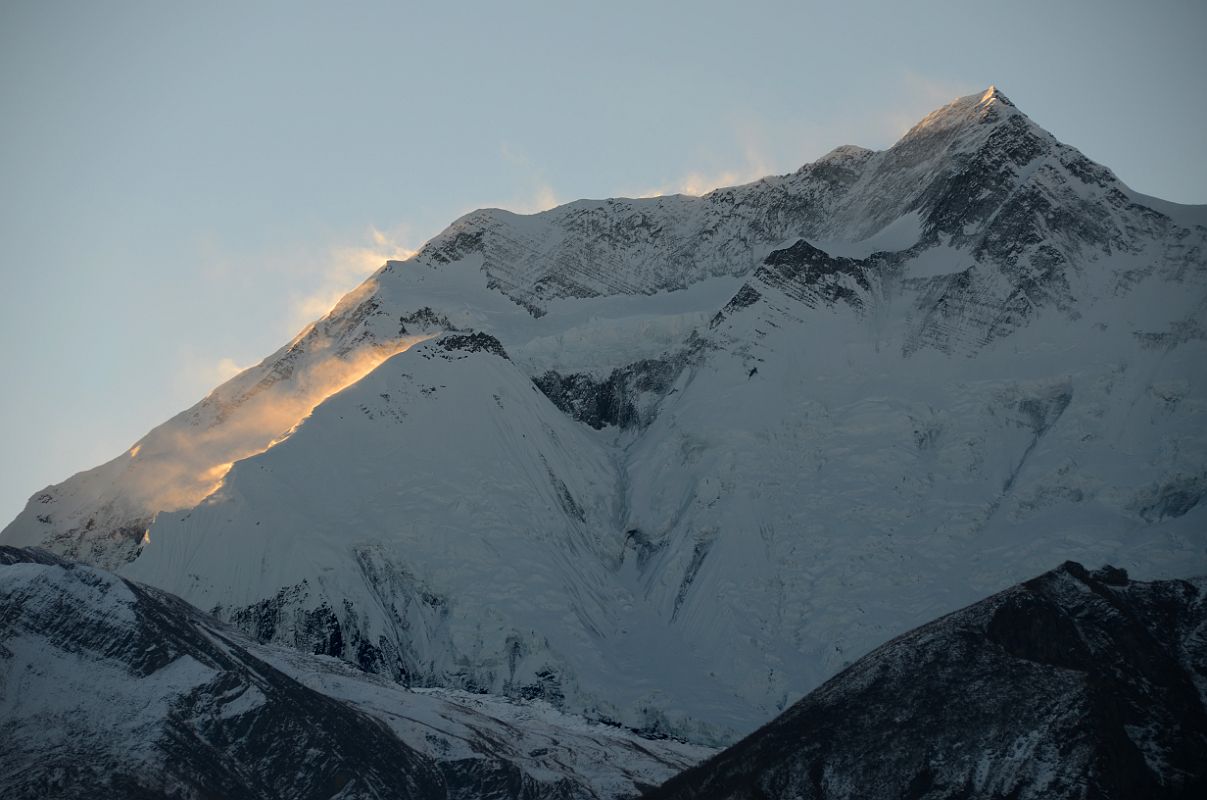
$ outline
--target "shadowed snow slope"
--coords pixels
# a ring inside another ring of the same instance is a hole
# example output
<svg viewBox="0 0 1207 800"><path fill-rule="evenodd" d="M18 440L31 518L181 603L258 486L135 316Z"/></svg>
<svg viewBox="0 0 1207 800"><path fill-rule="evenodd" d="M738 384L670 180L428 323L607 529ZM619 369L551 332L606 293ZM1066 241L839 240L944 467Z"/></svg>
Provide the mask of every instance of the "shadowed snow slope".
<svg viewBox="0 0 1207 800"><path fill-rule="evenodd" d="M708 797L717 800L840 800L995 798L1199 798L1207 792L1207 580L1130 582L1123 571L1109 567L1092 573L1073 562L909 633L875 650L748 738L648 795L649 800Z"/></svg>
<svg viewBox="0 0 1207 800"><path fill-rule="evenodd" d="M541 699L563 710L710 743L728 742L754 729L880 642L1067 559L1120 565L1142 579L1207 573L1207 213L1134 194L1110 173L1035 125L995 88L937 109L886 152L844 146L794 173L696 196L580 201L527 217L489 208L462 217L407 262L391 262L291 344L157 429L120 458L40 492L0 537L3 543L46 546L177 594L259 639L330 655L404 683ZM165 492L182 473L189 500Z"/></svg>
<svg viewBox="0 0 1207 800"><path fill-rule="evenodd" d="M7 798L181 797L186 798L460 798L589 799L629 796L707 755L708 750L667 740L649 741L630 732L563 715L545 703L517 704L500 698L435 691L413 693L388 680L356 671L342 662L256 644L172 596L90 567L64 562L46 552L3 547L0 553L0 794Z"/></svg>

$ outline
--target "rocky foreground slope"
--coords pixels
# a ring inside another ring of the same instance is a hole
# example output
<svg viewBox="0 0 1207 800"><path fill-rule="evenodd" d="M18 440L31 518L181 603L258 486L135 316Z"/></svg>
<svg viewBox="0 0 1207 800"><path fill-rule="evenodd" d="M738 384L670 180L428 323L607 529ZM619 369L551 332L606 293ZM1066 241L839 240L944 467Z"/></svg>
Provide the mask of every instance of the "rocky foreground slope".
<svg viewBox="0 0 1207 800"><path fill-rule="evenodd" d="M543 703L516 705L492 696L410 691L352 669L341 662L258 645L173 596L40 551L4 547L0 549L0 796L7 798L311 798L448 799L456 798L589 799L628 797L699 759L709 751L668 740L658 741L562 715Z"/></svg>
<svg viewBox="0 0 1207 800"><path fill-rule="evenodd" d="M1207 580L1136 582L1114 567L1091 572L1073 562L893 640L862 659L740 743L644 796L648 800L781 800L1013 798L1199 798L1207 794Z"/></svg>
<svg viewBox="0 0 1207 800"><path fill-rule="evenodd" d="M255 643L169 594L37 550L0 549L0 796L18 798L465 798L623 798L747 800L867 798L1198 798L1207 790L1207 579L1137 582L1113 567L1091 572L1073 562L896 638L863 658L735 746L718 754L672 740L653 740L562 714L543 701L522 702L442 690L411 691L333 660Z"/></svg>

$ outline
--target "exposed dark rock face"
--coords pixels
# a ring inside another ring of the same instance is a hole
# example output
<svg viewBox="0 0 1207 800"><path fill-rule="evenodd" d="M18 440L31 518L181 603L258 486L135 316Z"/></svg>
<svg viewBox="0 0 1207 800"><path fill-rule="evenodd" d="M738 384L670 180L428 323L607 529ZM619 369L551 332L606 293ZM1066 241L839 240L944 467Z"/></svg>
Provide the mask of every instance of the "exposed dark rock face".
<svg viewBox="0 0 1207 800"><path fill-rule="evenodd" d="M459 330L452 324L446 315L437 313L429 306L424 306L411 313L400 315L398 335L407 335L419 332L428 332L436 330L453 331Z"/></svg>
<svg viewBox="0 0 1207 800"><path fill-rule="evenodd" d="M387 675L406 686L411 676L410 664L393 644L383 639L374 645L358 627L355 609L345 600L341 616L326 602L315 608L308 608L309 586L305 582L281 590L274 596L249 606L227 610L220 606L210 610L214 615L225 619L255 640L262 643L285 642L304 652L341 658L367 672Z"/></svg>
<svg viewBox="0 0 1207 800"><path fill-rule="evenodd" d="M867 274L870 268L863 262L845 258L832 257L802 239L787 248L772 252L754 274L755 281L780 290L789 297L813 308L820 304L833 305L842 301L857 309L862 308L863 302L859 289L866 293L870 288Z"/></svg>
<svg viewBox="0 0 1207 800"><path fill-rule="evenodd" d="M833 256L802 238L790 245L770 252L732 298L709 322L710 330L722 329L721 339L743 351L748 351L749 344L763 338L768 330L803 321L812 310L847 310L862 318L882 303L886 285L898 283L901 271L900 263L910 252L876 252L862 259ZM726 335L723 327L727 321L737 326L741 333ZM744 330L744 325L752 326L754 330Z"/></svg>
<svg viewBox="0 0 1207 800"><path fill-rule="evenodd" d="M76 712L59 718L58 746L43 748L46 739L21 735L16 718L0 724L0 794L12 798L54 797L65 798L126 797L318 798L442 798L448 794L438 765L400 742L379 721L343 703L307 688L250 653L224 626L171 595L88 568L60 561L47 553L0 547L0 564L52 567L31 579L5 581L0 587L0 660L12 659L22 637L36 637L48 643L42 657L51 662L56 656L79 659L81 671L97 663L99 675L123 674L132 688L145 681L148 695L169 689L162 714L152 711L138 723L147 740L121 736L124 730L98 731L101 720L89 718L83 696ZM123 697L123 689L101 681L95 687L102 696Z"/></svg>
<svg viewBox="0 0 1207 800"><path fill-rule="evenodd" d="M1070 561L1062 567L904 635L874 651L740 743L646 795L650 800L676 798L929 798L1193 798L1207 794L1207 580L1132 582L1122 570L1108 567L1092 572Z"/></svg>
<svg viewBox="0 0 1207 800"><path fill-rule="evenodd" d="M646 410L668 392L696 351L690 346L686 350L657 359L645 359L614 370L605 379L586 373L575 373L564 375L552 369L533 379L534 383L561 411L596 429L612 426L626 428L648 424L651 414Z"/></svg>
<svg viewBox="0 0 1207 800"><path fill-rule="evenodd" d="M342 800L446 799L589 800L631 793L649 783L650 766L660 778L694 760L674 752L654 755L647 741L627 732L585 729L580 720L565 745L556 726L517 732L513 723L486 715L489 704L466 705L416 694L317 659L255 646L225 625L171 595L40 550L0 547L0 796L7 798L218 798L240 800L335 798ZM247 608L244 621L267 639L283 620L281 611L308 591L303 585L284 592L277 603ZM547 670L536 687L519 687L519 695L556 701L560 695L559 676ZM575 754L576 745L607 753L629 764L596 764ZM337 637L341 628L325 606L313 616L329 615ZM501 732L519 733L513 742Z"/></svg>
<svg viewBox="0 0 1207 800"><path fill-rule="evenodd" d="M400 645L382 636L374 637L362 629L362 616L353 604L346 600L334 608L325 601L314 608L309 583L304 582L278 591L274 596L249 606L230 608L219 606L210 610L212 614L234 625L245 635L265 644L285 644L303 652L340 658L366 672L383 675L403 685L410 685L414 679L427 684L438 681L471 690L482 689L470 680L454 681L442 674L436 674L404 640ZM392 626L402 631L440 629L440 621L447 613L446 601L423 586L401 566L385 557L376 548L355 548L355 558L361 575L383 609L388 609Z"/></svg>
<svg viewBox="0 0 1207 800"><path fill-rule="evenodd" d="M438 242L433 242L424 247L424 254L434 262L440 264L447 264L465 257L466 255L477 251L482 245L483 234L479 231L461 231ZM387 265L388 269L401 262L391 262Z"/></svg>
<svg viewBox="0 0 1207 800"><path fill-rule="evenodd" d="M480 332L468 334L462 334L448 335L441 338L439 342L440 346L447 351L486 352L493 354L505 359L509 358L502 345L496 337Z"/></svg>
<svg viewBox="0 0 1207 800"><path fill-rule="evenodd" d="M762 295L748 283L744 283L735 295L710 321L710 327L714 328L730 315L744 308L750 307L759 301Z"/></svg>
<svg viewBox="0 0 1207 800"><path fill-rule="evenodd" d="M90 518L81 526L77 526L48 538L47 544L69 558L114 568L134 560L139 554L144 533L153 521L150 517L135 519L127 524L97 523L95 516ZM37 517L38 521L50 527L55 521L52 513ZM107 521L113 518L109 509L104 509L100 517ZM47 503L54 499L46 492Z"/></svg>

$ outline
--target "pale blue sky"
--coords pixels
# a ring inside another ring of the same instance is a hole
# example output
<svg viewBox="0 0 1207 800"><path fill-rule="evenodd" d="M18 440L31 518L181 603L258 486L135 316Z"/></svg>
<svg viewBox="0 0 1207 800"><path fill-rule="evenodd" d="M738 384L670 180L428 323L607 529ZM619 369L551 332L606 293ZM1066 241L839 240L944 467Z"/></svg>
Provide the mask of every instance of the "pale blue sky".
<svg viewBox="0 0 1207 800"><path fill-rule="evenodd" d="M557 201L712 185L795 169L843 142L886 148L915 120L953 97L996 84L1030 116L1141 191L1181 202L1207 202L1206 2L796 2L412 3L23 2L0 3L0 274L5 288L0 330L6 387L0 396L0 526L14 516L32 492L118 454L155 424L196 401L234 365L251 364L283 343L333 294L351 288L376 255L417 246L463 212L488 204L529 211Z"/></svg>

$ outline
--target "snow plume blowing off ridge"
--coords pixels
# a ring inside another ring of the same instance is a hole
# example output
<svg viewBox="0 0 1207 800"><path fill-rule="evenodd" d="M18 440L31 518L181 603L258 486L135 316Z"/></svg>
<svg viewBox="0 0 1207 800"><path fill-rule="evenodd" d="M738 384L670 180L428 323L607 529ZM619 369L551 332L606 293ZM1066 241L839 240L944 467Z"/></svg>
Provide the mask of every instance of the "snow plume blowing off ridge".
<svg viewBox="0 0 1207 800"><path fill-rule="evenodd" d="M372 277L342 299L322 320L309 325L283 349L212 390L200 403L155 428L120 457L79 475L66 492L55 486L37 495L7 531L17 540L35 542L50 526L67 551L84 558L99 556L97 545L82 551L84 534L107 529L106 542L117 551L98 560L112 566L132 559L147 541L146 530L159 512L193 508L219 489L234 462L266 451L290 436L320 403L363 378L387 359L439 332L382 333L355 330L371 312L376 281Z"/></svg>
<svg viewBox="0 0 1207 800"><path fill-rule="evenodd" d="M991 89L946 104L884 152L844 146L792 173L695 196L577 201L531 216L491 208L464 215L410 258L388 264L282 349L143 438L135 450L35 495L0 543L44 548L165 590L236 625L256 639L332 656L400 683L547 701L560 710L715 746L745 735L885 640L1067 560L1123 567L1142 580L1207 572L1207 207L1182 207L1138 195Z"/></svg>
<svg viewBox="0 0 1207 800"><path fill-rule="evenodd" d="M290 387L261 381L229 405L221 388L209 396L219 404L223 425L175 427L145 438L129 452L131 471L138 475L132 486L132 497L150 509L168 511L192 507L216 490L235 461L260 453L283 441L321 402L364 377L386 359L429 337L408 337L343 356L332 353L301 370Z"/></svg>

